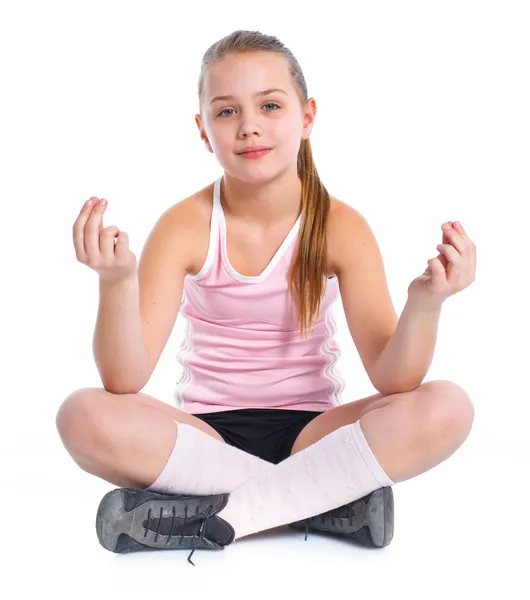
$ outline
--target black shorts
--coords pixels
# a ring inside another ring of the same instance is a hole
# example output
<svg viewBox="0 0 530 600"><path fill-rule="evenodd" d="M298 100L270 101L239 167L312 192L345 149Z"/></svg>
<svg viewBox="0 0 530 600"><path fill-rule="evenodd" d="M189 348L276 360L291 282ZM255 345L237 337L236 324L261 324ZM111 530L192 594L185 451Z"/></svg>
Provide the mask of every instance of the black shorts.
<svg viewBox="0 0 530 600"><path fill-rule="evenodd" d="M283 409L238 409L226 411L197 414L193 415L206 422L222 436L226 443L269 462L276 464L289 457L291 450L298 435L305 426L323 412L314 411Z"/></svg>

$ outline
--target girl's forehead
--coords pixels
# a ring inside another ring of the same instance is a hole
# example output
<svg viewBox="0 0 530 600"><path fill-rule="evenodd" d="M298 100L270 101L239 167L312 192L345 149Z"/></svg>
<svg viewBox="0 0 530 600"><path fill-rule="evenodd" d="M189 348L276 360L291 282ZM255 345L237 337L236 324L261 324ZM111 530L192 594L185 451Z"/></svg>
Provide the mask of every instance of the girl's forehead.
<svg viewBox="0 0 530 600"><path fill-rule="evenodd" d="M206 70L204 79L205 87L212 88L223 84L232 83L239 78L251 88L262 89L275 86L285 88L290 82L289 70L285 60L280 57L272 55L267 56L243 55L238 56L228 56L219 61L208 66Z"/></svg>

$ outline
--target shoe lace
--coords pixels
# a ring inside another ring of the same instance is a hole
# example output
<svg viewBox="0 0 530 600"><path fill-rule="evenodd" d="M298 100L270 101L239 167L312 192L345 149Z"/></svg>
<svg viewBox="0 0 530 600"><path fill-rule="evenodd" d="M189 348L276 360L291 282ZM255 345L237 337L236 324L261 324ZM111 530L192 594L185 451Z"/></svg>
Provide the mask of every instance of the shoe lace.
<svg viewBox="0 0 530 600"><path fill-rule="evenodd" d="M200 523L198 531L194 531L192 535L192 551L187 559L193 566L197 566L190 559L197 548L200 542L204 540L206 524L210 516L210 512L213 506L209 504L205 512L197 512L193 517L193 519ZM173 505L171 526L166 541L166 546L172 538L172 533L176 518L176 510ZM188 519L187 507L186 505L185 510L184 522L181 527L181 531L179 543L182 543L186 530L186 526ZM160 507L160 515L158 519L158 525L155 537L155 541L157 540L163 519L163 511ZM151 518L151 509L149 509L147 518L148 524ZM147 527L144 535L147 535L148 529ZM174 538L179 536L175 535Z"/></svg>
<svg viewBox="0 0 530 600"><path fill-rule="evenodd" d="M204 513L199 513L198 516L201 520L199 530L197 534L194 531L193 537L194 543L192 551L188 557L188 561L194 566L197 566L191 561L191 557L195 551L200 541L203 541L204 538L205 528L209 517L210 516ZM198 537L195 539L195 535Z"/></svg>
<svg viewBox="0 0 530 600"><path fill-rule="evenodd" d="M352 505L347 505L349 506L341 507L335 511L332 511L308 518L302 521L306 523L305 536L305 541L307 541L310 525L320 518L323 524L330 520L332 525L335 526L335 518L339 521L341 527L345 526L344 525L344 519L348 517L350 526L353 526L353 520L355 511ZM347 514L339 516L337 513L344 513L346 510Z"/></svg>

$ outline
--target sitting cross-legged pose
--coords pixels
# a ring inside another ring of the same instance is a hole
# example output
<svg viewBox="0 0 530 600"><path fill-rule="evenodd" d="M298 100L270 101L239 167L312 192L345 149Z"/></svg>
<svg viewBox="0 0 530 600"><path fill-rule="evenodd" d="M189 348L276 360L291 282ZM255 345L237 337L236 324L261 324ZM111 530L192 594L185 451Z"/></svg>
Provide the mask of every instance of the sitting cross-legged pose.
<svg viewBox="0 0 530 600"><path fill-rule="evenodd" d="M65 448L82 469L119 487L104 495L96 514L96 533L103 548L119 553L151 549L193 549L218 550L252 533L287 524L298 530L314 530L349 536L362 544L383 548L391 542L394 528L393 485L427 471L451 456L469 436L475 412L468 394L457 384L447 380L423 381L432 361L442 303L475 281L476 248L459 222L444 222L438 256L427 261L426 271L409 284L407 301L399 321L390 298L379 247L365 218L348 204L330 196L316 172L309 139L316 114L316 101L308 96L304 76L293 54L275 37L239 30L214 44L204 55L199 82L199 113L195 117L202 141L223 167L223 175L198 192L170 207L157 221L146 242L138 266L124 231L102 225L106 203L92 197L83 207L72 228L77 259L99 273L100 303L94 338L94 355L104 388L80 388L65 399L57 412L57 428ZM340 355L332 307L340 292L350 333L370 380L379 393L354 401L342 401L344 382L335 365ZM178 358L184 370L174 392L176 407L140 392L154 371L180 311L188 323Z"/></svg>

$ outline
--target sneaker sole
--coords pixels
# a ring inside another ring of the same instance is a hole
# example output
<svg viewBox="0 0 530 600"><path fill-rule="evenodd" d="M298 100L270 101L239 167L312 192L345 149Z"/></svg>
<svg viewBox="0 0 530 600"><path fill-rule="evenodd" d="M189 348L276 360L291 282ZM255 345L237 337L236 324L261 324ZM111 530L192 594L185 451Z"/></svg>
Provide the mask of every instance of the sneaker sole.
<svg viewBox="0 0 530 600"><path fill-rule="evenodd" d="M120 488L108 492L102 499L98 508L96 519L96 530L99 542L105 549L117 553L125 553L138 550L161 549L190 549L194 539L192 535L179 535L173 536L163 535L145 528L143 524L150 518L159 518L161 508L163 516L172 516L175 509L175 517L183 520L186 515L185 511L186 505L181 495L175 496L168 495L168 500L147 500L130 511L125 510L125 495L135 492L126 488ZM220 550L218 545L204 537L204 549ZM196 519L188 514L187 523L191 523Z"/></svg>
<svg viewBox="0 0 530 600"><path fill-rule="evenodd" d="M346 517L330 517L327 513L311 518L309 525L309 531L316 531L344 535L353 539L366 546L384 547L390 544L393 538L394 528L394 499L391 487L383 487L376 490L371 494L366 505L364 499L359 499L347 505L352 507L354 511L353 519ZM298 530L306 530L306 521L299 521L289 525Z"/></svg>
<svg viewBox="0 0 530 600"><path fill-rule="evenodd" d="M368 528L372 544L378 547L385 547L390 543L393 537L394 529L394 505L392 487L385 487L374 491L369 500L366 511L365 520L365 524ZM363 541L361 533L359 541Z"/></svg>

